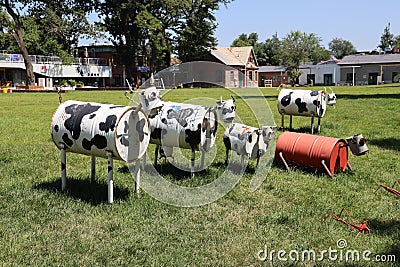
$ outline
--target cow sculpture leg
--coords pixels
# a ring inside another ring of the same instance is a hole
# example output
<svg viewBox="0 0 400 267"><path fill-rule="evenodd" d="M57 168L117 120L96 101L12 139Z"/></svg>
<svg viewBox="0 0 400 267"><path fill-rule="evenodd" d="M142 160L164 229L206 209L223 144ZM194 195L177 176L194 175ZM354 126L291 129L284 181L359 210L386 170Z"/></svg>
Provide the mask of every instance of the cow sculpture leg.
<svg viewBox="0 0 400 267"><path fill-rule="evenodd" d="M113 162L112 153L108 151L107 150L106 154L108 161L108 201L109 203L113 203L114 202L113 197Z"/></svg>
<svg viewBox="0 0 400 267"><path fill-rule="evenodd" d="M96 174L96 157L92 155L91 158L91 183L94 183Z"/></svg>
<svg viewBox="0 0 400 267"><path fill-rule="evenodd" d="M194 175L194 171L195 159L195 151L196 150L192 149L191 162L191 176L193 179Z"/></svg>
<svg viewBox="0 0 400 267"><path fill-rule="evenodd" d="M314 114L312 114L311 119L311 134L315 133L314 132Z"/></svg>
<svg viewBox="0 0 400 267"><path fill-rule="evenodd" d="M204 168L205 155L205 151L201 149L201 157L200 168L198 168L202 171Z"/></svg>
<svg viewBox="0 0 400 267"><path fill-rule="evenodd" d="M317 132L320 133L321 127L320 122L321 124L321 119L322 118L318 117L318 125Z"/></svg>
<svg viewBox="0 0 400 267"><path fill-rule="evenodd" d="M158 155L159 153L160 145L157 144L155 150L154 156L154 160L153 164L155 168L157 165Z"/></svg>
<svg viewBox="0 0 400 267"><path fill-rule="evenodd" d="M62 143L61 148L62 146L60 153L61 151L61 179L62 183L61 185L61 189L63 192L66 188L66 152L65 147Z"/></svg>

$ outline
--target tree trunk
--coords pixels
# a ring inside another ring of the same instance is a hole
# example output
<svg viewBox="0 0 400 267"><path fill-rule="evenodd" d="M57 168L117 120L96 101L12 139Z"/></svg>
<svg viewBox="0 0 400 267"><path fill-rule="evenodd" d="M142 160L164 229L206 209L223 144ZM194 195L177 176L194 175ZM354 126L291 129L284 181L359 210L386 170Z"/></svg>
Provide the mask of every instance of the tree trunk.
<svg viewBox="0 0 400 267"><path fill-rule="evenodd" d="M13 34L13 36L17 43L22 55L24 59L24 62L26 69L27 80L26 83L29 87L35 85L35 75L33 69L32 63L28 52L23 39L23 33L21 28L18 29L17 28Z"/></svg>
<svg viewBox="0 0 400 267"><path fill-rule="evenodd" d="M26 69L27 80L26 82L28 86L32 86L35 85L35 76L33 70L32 62L31 61L25 44L23 38L23 33L22 26L20 21L19 16L12 8L10 5L9 0L6 0L3 5L6 8L7 12L12 18L14 20L15 26L14 32L12 34L17 43L22 55L23 56Z"/></svg>

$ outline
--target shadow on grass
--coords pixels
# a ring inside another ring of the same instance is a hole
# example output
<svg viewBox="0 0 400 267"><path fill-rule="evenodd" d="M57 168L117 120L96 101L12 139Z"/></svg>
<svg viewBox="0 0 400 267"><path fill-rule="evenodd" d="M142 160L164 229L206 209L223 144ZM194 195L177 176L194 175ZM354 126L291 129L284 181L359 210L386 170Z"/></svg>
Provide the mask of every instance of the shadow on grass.
<svg viewBox="0 0 400 267"><path fill-rule="evenodd" d="M310 126L303 126L298 128L294 128L290 129L289 126L289 124L285 125L284 131L283 132L281 127L280 130L282 133L286 131L292 132L299 133L311 134L311 124L310 122ZM315 135L319 135L315 127L314 134Z"/></svg>
<svg viewBox="0 0 400 267"><path fill-rule="evenodd" d="M400 97L399 94L353 94L336 94L337 98L340 99L378 99L376 98L387 99L391 98L393 99L398 98Z"/></svg>
<svg viewBox="0 0 400 267"><path fill-rule="evenodd" d="M398 151L400 151L400 139L396 138L384 138L380 139L375 139L367 140L367 142L373 145L380 146L381 148L393 150Z"/></svg>
<svg viewBox="0 0 400 267"><path fill-rule="evenodd" d="M82 178L72 177L67 177L67 187L65 193L65 195L74 199L80 200L91 205L97 205L108 202L108 187L107 183L100 182L96 181L92 181L88 178L80 177ZM34 189L41 190L45 190L50 192L55 193L61 192L61 180L62 179L58 178L52 181L41 183L33 186ZM114 201L120 200L124 200L128 198L130 193L128 189L124 189L114 185Z"/></svg>
<svg viewBox="0 0 400 267"><path fill-rule="evenodd" d="M374 219L373 219L369 221L369 225L372 231L378 235L387 236L391 237L391 238L394 242L390 247L376 254L379 255L386 255L384 256L394 255L398 264L399 267L400 265L400 246L397 241L399 237L400 233L400 230L398 226L399 226L400 222L396 220L389 220L385 221Z"/></svg>
<svg viewBox="0 0 400 267"><path fill-rule="evenodd" d="M293 171L301 172L307 174L311 174L317 177L318 178L322 178L326 177L328 179L332 179L325 170L321 169L309 168L309 167L297 165L292 163L288 162L289 168ZM335 180L337 175L340 173L343 174L350 176L355 174L353 173L355 172L351 172L349 168L347 166L346 169L343 171L333 173L333 180ZM281 169L286 170L285 166L281 161L277 161L276 157L274 161L274 166L275 166Z"/></svg>
<svg viewBox="0 0 400 267"><path fill-rule="evenodd" d="M255 161L254 164L248 163L244 172L243 167L240 163L233 162L228 165L222 162L212 162L209 167L203 170L196 170L195 166L195 175L204 175L209 176L216 171L211 169L227 169L236 175L241 175L244 173L253 174L256 172ZM155 169L161 176L165 175L170 176L175 180L180 181L178 180L191 179L191 172L182 169L168 162L167 162L157 164ZM154 168L150 165L146 165L145 171L154 175Z"/></svg>

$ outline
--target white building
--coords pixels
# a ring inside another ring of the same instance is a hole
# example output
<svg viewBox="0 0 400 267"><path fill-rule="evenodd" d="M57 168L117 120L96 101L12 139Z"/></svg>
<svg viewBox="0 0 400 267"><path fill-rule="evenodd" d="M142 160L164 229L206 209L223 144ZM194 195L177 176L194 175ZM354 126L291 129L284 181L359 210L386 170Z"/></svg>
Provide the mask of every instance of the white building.
<svg viewBox="0 0 400 267"><path fill-rule="evenodd" d="M112 76L112 68L105 63L107 63L104 59L88 58L81 59L70 65L64 65L59 57L51 56L43 56L33 55L30 56L37 85L52 89L55 80L65 80L72 79L76 81L80 81L86 84L91 81L104 84L104 79L110 79ZM26 70L23 57L19 54L8 54L2 53L0 56L0 86L4 86L13 87L26 85Z"/></svg>

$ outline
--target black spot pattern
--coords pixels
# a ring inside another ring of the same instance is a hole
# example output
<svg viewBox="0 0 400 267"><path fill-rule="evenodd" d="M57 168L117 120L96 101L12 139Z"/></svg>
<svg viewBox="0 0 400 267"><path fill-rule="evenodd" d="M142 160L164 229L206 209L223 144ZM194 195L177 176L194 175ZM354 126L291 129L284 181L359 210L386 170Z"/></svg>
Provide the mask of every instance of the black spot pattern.
<svg viewBox="0 0 400 267"><path fill-rule="evenodd" d="M295 100L295 104L296 104L298 108L298 112L300 113L305 112L309 111L308 110L306 106L306 103L305 102L301 102L301 100L302 99L298 98Z"/></svg>
<svg viewBox="0 0 400 267"><path fill-rule="evenodd" d="M99 149L103 149L107 147L107 141L106 137L97 134L90 140L86 139L83 139L82 143L82 147L85 149L90 151L93 145L97 147Z"/></svg>
<svg viewBox="0 0 400 267"><path fill-rule="evenodd" d="M60 126L56 125L54 127L55 132L58 132L59 131L59 127Z"/></svg>
<svg viewBox="0 0 400 267"><path fill-rule="evenodd" d="M62 137L62 139L67 146L71 147L73 144L73 140L70 139L68 135L68 133L64 133Z"/></svg>
<svg viewBox="0 0 400 267"><path fill-rule="evenodd" d="M199 122L197 129L198 130L193 131L189 129L186 129L185 132L185 142L186 142L190 145L192 149L194 149L200 144L201 138L201 125Z"/></svg>
<svg viewBox="0 0 400 267"><path fill-rule="evenodd" d="M143 131L143 130L146 123L146 120L144 119L142 119L136 123L136 129L138 133L139 137L139 141L142 142L144 140L144 136L148 134Z"/></svg>
<svg viewBox="0 0 400 267"><path fill-rule="evenodd" d="M286 107L287 106L290 104L291 100L291 96L293 93L294 92L290 92L290 93L282 98L281 101L282 106Z"/></svg>
<svg viewBox="0 0 400 267"><path fill-rule="evenodd" d="M310 92L310 96L317 96L319 92L318 90L314 90Z"/></svg>
<svg viewBox="0 0 400 267"><path fill-rule="evenodd" d="M183 127L187 127L187 123L186 119L194 113L194 110L191 108L186 108L188 109L184 109L177 111L173 109L168 110L167 113L167 117L168 119L172 119L173 118L177 120L179 124Z"/></svg>
<svg viewBox="0 0 400 267"><path fill-rule="evenodd" d="M66 113L71 115L71 117L67 119L64 123L65 128L70 131L71 134L73 139L76 140L79 138L81 131L81 126L82 118L86 115L90 114L96 111L101 107L99 106L93 106L89 103L81 105L74 104L66 107L65 110Z"/></svg>
<svg viewBox="0 0 400 267"><path fill-rule="evenodd" d="M157 139L161 140L162 136L164 136L165 135L167 131L164 129L159 128L155 128L151 133L151 136L150 134L151 139Z"/></svg>
<svg viewBox="0 0 400 267"><path fill-rule="evenodd" d="M105 122L100 122L99 127L99 128L101 131L105 131L107 134L110 131L114 131L117 120L117 116L115 115L108 115Z"/></svg>

